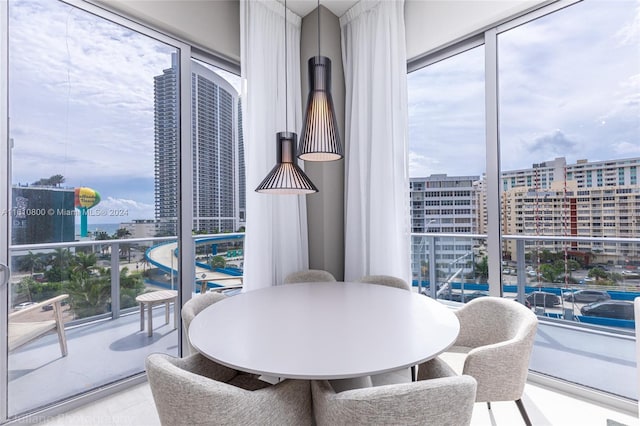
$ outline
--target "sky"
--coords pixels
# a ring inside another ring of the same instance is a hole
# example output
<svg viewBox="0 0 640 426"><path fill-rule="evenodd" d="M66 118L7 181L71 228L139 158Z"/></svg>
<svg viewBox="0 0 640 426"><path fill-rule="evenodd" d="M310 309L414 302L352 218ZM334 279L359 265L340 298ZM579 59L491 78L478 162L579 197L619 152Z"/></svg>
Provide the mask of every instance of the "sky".
<svg viewBox="0 0 640 426"><path fill-rule="evenodd" d="M10 0L9 105L13 184L24 184L61 173L70 187L88 186L100 192L102 209L126 209L128 217L100 217L104 223L154 218L154 147L153 78L171 65L172 47L67 5L51 0ZM583 157L592 161L616 158L640 157L640 0L616 1L589 0L499 35L500 121L501 166L505 170L528 168L531 164L565 156L570 164ZM408 75L410 176L449 175L480 175L485 171L484 88L484 47L479 47ZM221 72L236 88L240 78Z"/></svg>
<svg viewBox="0 0 640 426"><path fill-rule="evenodd" d="M571 165L579 159L600 160L640 157L640 1L588 0L500 34L498 40L500 159L502 171L529 168L534 164L564 156ZM419 177L445 173L449 175L480 175L485 172L484 81L484 45L409 74L408 79L409 114L410 176Z"/></svg>
<svg viewBox="0 0 640 426"><path fill-rule="evenodd" d="M14 184L27 184L59 173L66 178L65 187L89 186L99 192L101 197L100 209L104 211L115 210L128 212L127 216L100 216L95 218L106 223L154 218L154 77L171 66L171 55L176 49L149 37L135 33L121 26L59 2L50 0L11 0L9 4L10 34L9 70L10 74L10 136L13 140L12 159L12 179ZM218 69L216 70L238 88L240 78Z"/></svg>

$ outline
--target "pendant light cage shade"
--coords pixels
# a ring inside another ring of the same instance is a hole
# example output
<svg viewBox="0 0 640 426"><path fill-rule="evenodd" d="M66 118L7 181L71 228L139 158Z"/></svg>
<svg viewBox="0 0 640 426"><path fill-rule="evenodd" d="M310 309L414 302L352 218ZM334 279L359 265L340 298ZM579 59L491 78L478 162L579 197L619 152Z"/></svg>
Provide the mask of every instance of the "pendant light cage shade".
<svg viewBox="0 0 640 426"><path fill-rule="evenodd" d="M295 149L297 142L297 134L290 132L280 132L276 134L277 152L277 163L256 189L255 192L270 194L280 194L284 195L289 194L309 194L318 192L319 191L297 164L297 160L295 154Z"/></svg>
<svg viewBox="0 0 640 426"><path fill-rule="evenodd" d="M305 161L332 161L341 159L344 155L337 125L336 115L331 93L331 59L321 56L315 56L308 60L310 91L305 112L305 118L302 130L298 157Z"/></svg>

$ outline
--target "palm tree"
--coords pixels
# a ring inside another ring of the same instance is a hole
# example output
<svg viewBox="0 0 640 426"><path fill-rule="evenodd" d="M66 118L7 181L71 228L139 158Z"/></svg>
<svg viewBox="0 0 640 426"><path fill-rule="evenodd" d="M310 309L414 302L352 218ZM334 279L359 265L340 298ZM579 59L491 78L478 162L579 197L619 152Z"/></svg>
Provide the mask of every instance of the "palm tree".
<svg viewBox="0 0 640 426"><path fill-rule="evenodd" d="M29 270L32 276L36 270L42 269L43 264L43 260L41 254L36 254L31 251L29 251L27 255L22 256L20 259L20 270Z"/></svg>
<svg viewBox="0 0 640 426"><path fill-rule="evenodd" d="M58 187L63 183L66 181L65 177L59 174L58 174L51 176L49 179L49 185L55 186Z"/></svg>
<svg viewBox="0 0 640 426"><path fill-rule="evenodd" d="M72 267L73 276L79 276L87 278L96 267L97 259L94 253L89 254L81 252L76 255L73 268Z"/></svg>
<svg viewBox="0 0 640 426"><path fill-rule="evenodd" d="M119 228L114 235L114 238L117 239L124 239L130 236L131 236L131 232L128 229L124 228Z"/></svg>
<svg viewBox="0 0 640 426"><path fill-rule="evenodd" d="M48 281L53 282L60 282L68 279L70 275L69 269L72 258L71 252L65 248L57 248L51 255L47 263L52 267L46 271Z"/></svg>

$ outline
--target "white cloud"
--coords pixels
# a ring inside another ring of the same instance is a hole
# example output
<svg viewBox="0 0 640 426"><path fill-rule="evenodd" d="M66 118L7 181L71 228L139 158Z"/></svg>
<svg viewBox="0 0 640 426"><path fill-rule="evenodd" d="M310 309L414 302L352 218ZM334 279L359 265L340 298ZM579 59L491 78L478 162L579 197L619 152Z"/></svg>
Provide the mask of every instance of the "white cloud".
<svg viewBox="0 0 640 426"><path fill-rule="evenodd" d="M529 168L532 164L564 156L569 163L585 158L592 161L637 156L640 143L640 83L639 42L640 2L621 1L611 2L582 2L500 34L498 40L499 97L501 166L503 170ZM484 170L484 50L480 47L437 63L409 75L409 138L411 151L416 154L415 159L428 158L431 172L454 174L481 174ZM413 170L424 170L414 165Z"/></svg>
<svg viewBox="0 0 640 426"><path fill-rule="evenodd" d="M93 208L93 213L96 223L117 223L128 222L137 219L146 219L154 217L154 206L129 199L106 197L106 199L101 200L99 204Z"/></svg>
<svg viewBox="0 0 640 426"><path fill-rule="evenodd" d="M409 173L411 177L427 177L435 173L434 171L442 168L437 159L429 158L418 153L414 152L409 152Z"/></svg>
<svg viewBox="0 0 640 426"><path fill-rule="evenodd" d="M154 103L153 78L171 65L170 53L173 49L145 36L137 34L115 24L59 2L17 2L10 3L10 64L11 80L10 95L11 136L14 140L12 163L14 181L28 181L36 169L40 174L47 170L67 176L69 184L75 184L71 180L95 175L152 177L154 165Z"/></svg>
<svg viewBox="0 0 640 426"><path fill-rule="evenodd" d="M621 142L613 145L613 152L619 155L626 156L640 156L640 143Z"/></svg>

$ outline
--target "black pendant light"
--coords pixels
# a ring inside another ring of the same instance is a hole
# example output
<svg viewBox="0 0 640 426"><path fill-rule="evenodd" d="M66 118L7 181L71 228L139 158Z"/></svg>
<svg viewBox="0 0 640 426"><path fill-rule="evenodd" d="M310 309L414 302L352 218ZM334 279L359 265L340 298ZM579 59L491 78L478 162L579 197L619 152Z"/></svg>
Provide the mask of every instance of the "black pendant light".
<svg viewBox="0 0 640 426"><path fill-rule="evenodd" d="M285 66L285 125L286 131L276 133L277 155L277 163L256 189L255 192L270 194L309 194L318 192L319 191L297 164L297 159L295 154L297 143L297 134L293 132L288 132L288 94L287 87L288 83L287 78L287 39L286 35L287 19L287 9L285 0Z"/></svg>
<svg viewBox="0 0 640 426"><path fill-rule="evenodd" d="M271 194L310 194L319 191L297 164L297 159L295 155L295 150L297 143L297 135L292 132L279 132L276 134L277 152L277 163L270 172L256 189L257 192Z"/></svg>
<svg viewBox="0 0 640 426"><path fill-rule="evenodd" d="M308 60L308 70L310 90L304 118L298 157L305 161L332 161L340 159L344 156L339 134L334 106L331 93L331 62L329 58L320 55L320 4L318 0L318 56L313 57Z"/></svg>

